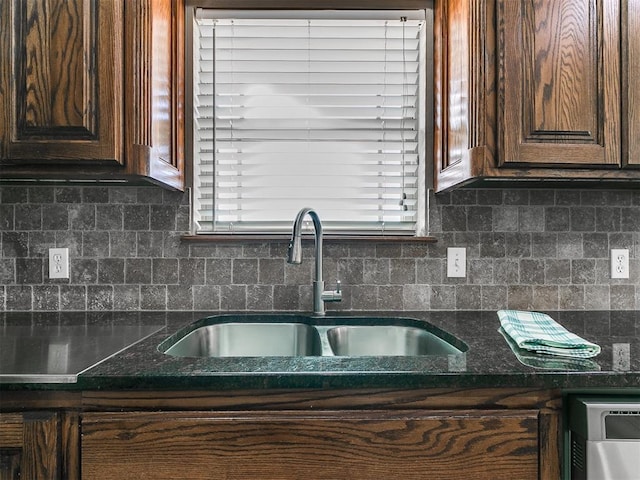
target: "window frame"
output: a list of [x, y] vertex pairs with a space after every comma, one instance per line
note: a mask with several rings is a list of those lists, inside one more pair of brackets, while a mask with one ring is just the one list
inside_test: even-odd
[[[425, 11], [426, 28], [433, 34], [426, 36], [424, 75], [426, 93], [422, 107], [425, 113], [424, 156], [424, 179], [425, 191], [421, 199], [423, 203], [422, 210], [418, 209], [418, 214], [423, 216], [421, 231], [417, 231], [412, 235], [386, 235], [382, 232], [377, 234], [338, 235], [326, 235], [330, 239], [388, 241], [392, 240], [417, 241], [434, 241], [429, 235], [429, 192], [433, 186], [434, 134], [434, 41], [433, 37], [434, 7], [434, 0], [401, 0], [397, 3], [393, 0], [369, 1], [364, 0], [330, 1], [316, 2], [305, 0], [299, 2], [275, 1], [266, 6], [260, 0], [185, 0], [185, 34], [187, 39], [193, 39], [196, 10], [200, 8], [227, 10], [257, 10], [261, 9], [280, 10], [406, 10], [416, 9]], [[190, 232], [184, 238], [203, 241], [220, 240], [270, 240], [288, 238], [289, 234], [247, 233], [220, 232], [204, 233], [197, 232], [193, 213], [194, 203], [194, 153], [192, 148], [185, 148], [185, 161], [186, 179], [190, 196]], [[193, 100], [193, 42], [189, 40], [185, 42], [185, 145], [191, 147], [194, 141]]]

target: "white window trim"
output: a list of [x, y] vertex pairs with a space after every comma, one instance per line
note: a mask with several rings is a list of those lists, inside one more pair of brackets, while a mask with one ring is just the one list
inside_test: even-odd
[[[428, 200], [427, 183], [430, 182], [431, 172], [427, 170], [427, 166], [431, 164], [432, 154], [428, 149], [432, 142], [432, 136], [425, 137], [425, 131], [430, 131], [433, 120], [425, 118], [427, 111], [432, 111], [432, 100], [426, 98], [426, 91], [431, 97], [432, 81], [429, 76], [431, 67], [424, 56], [431, 57], [424, 45], [420, 49], [420, 78], [424, 79], [421, 83], [420, 106], [419, 110], [421, 127], [417, 138], [419, 143], [418, 149], [420, 153], [420, 171], [417, 177], [418, 181], [418, 190], [422, 193], [417, 195], [416, 232], [410, 232], [411, 236], [422, 237], [428, 234]], [[209, 9], [199, 14], [211, 15], [217, 18], [256, 18], [257, 13], [265, 17], [273, 17], [273, 11], [213, 10]], [[226, 232], [215, 231], [211, 232], [196, 232], [196, 224], [192, 222], [191, 235], [236, 235], [256, 233], [256, 236], [284, 233], [280, 231], [274, 232], [248, 232], [244, 231]], [[387, 236], [406, 235], [406, 232], [390, 231], [362, 231], [350, 231], [340, 232], [346, 236]], [[363, 11], [353, 12], [355, 18], [387, 18], [390, 15], [388, 11], [368, 11], [366, 17], [362, 15]], [[190, 103], [193, 94], [191, 72], [187, 70], [187, 103]], [[299, 18], [301, 12], [278, 10], [277, 17], [284, 18], [288, 16]], [[193, 119], [188, 115], [186, 119], [187, 136], [193, 135]], [[319, 11], [314, 12], [313, 18], [322, 18], [335, 11]], [[187, 55], [193, 55], [193, 45], [187, 41]], [[398, 11], [397, 15], [412, 16], [406, 11]], [[432, 22], [432, 11], [427, 14], [427, 22]], [[197, 9], [193, 7], [188, 7], [192, 12], [192, 19]], [[432, 39], [427, 39], [427, 45], [431, 46]], [[192, 161], [193, 163], [193, 153], [189, 152]], [[424, 11], [420, 11], [418, 15], [424, 15]], [[192, 112], [193, 105], [187, 110]]]

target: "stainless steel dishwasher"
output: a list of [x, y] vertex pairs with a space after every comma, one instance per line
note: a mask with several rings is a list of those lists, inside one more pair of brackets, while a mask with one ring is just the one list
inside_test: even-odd
[[569, 399], [569, 440], [570, 448], [571, 480], [640, 480], [640, 397], [600, 397], [578, 396]]

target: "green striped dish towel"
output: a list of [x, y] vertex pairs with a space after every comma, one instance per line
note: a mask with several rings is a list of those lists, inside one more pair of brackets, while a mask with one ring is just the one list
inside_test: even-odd
[[534, 352], [576, 358], [589, 358], [600, 354], [600, 346], [587, 341], [562, 327], [549, 316], [538, 312], [511, 310], [501, 310], [497, 312], [503, 329], [514, 341], [519, 347]]

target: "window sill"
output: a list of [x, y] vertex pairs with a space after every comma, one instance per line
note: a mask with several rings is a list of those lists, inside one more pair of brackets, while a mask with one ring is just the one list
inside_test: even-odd
[[[289, 242], [291, 235], [232, 234], [202, 234], [200, 235], [185, 235], [181, 236], [181, 241], [192, 243], [223, 243], [246, 242], [280, 242], [284, 243]], [[419, 237], [398, 235], [394, 236], [357, 236], [323, 235], [323, 241], [331, 243], [365, 242], [372, 243], [436, 243], [438, 238], [431, 236], [423, 236]], [[313, 234], [308, 234], [303, 236], [303, 240], [313, 240]]]

